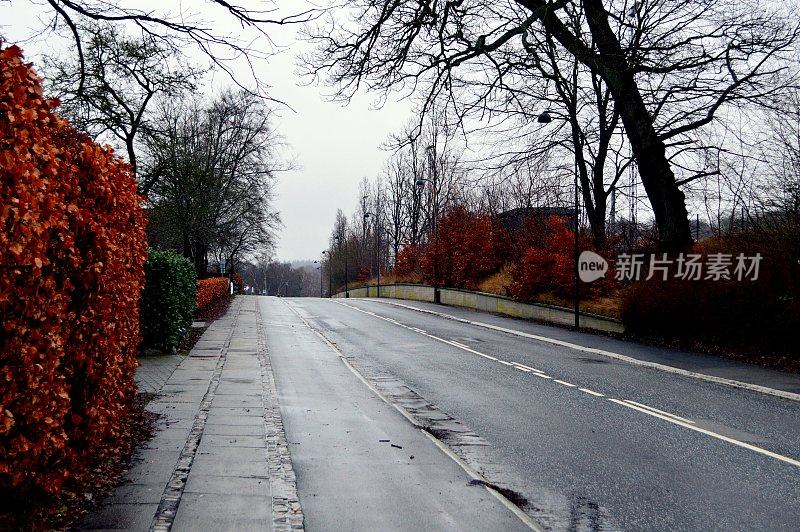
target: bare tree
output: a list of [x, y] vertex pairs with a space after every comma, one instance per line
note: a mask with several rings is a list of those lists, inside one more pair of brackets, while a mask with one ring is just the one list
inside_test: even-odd
[[172, 234], [171, 244], [177, 241], [184, 254], [192, 259], [200, 275], [207, 273], [209, 255], [214, 254], [235, 268], [236, 262], [271, 251], [274, 233], [280, 222], [278, 215], [271, 207], [275, 174], [287, 168], [279, 153], [281, 141], [272, 124], [273, 112], [262, 99], [243, 91], [227, 91], [207, 107], [198, 105], [166, 107], [158, 125], [158, 134], [149, 139], [147, 147], [147, 173], [157, 175], [150, 199], [152, 211], [161, 215]]
[[[347, 98], [362, 86], [385, 91], [401, 87], [424, 89], [423, 114], [440, 97], [459, 106], [458, 88], [464, 79], [485, 76], [489, 87], [497, 84], [513, 67], [503, 61], [508, 50], [523, 47], [523, 37], [536, 33], [548, 36], [606, 84], [626, 134], [659, 230], [661, 248], [666, 251], [683, 250], [691, 241], [685, 197], [679, 186], [694, 174], [677, 180], [675, 151], [682, 152], [683, 135], [714, 121], [720, 109], [728, 103], [762, 97], [768, 84], [781, 71], [779, 64], [797, 38], [797, 27], [787, 6], [769, 7], [756, 4], [686, 0], [657, 0], [639, 3], [584, 0], [578, 4], [566, 1], [524, 0], [497, 2], [477, 0], [453, 2], [444, 0], [426, 1], [361, 0], [349, 3], [339, 12], [353, 22], [341, 25], [332, 19], [309, 36], [319, 50], [308, 61], [311, 75], [327, 74], [330, 81], [338, 86], [340, 96]], [[461, 112], [478, 109], [485, 100], [464, 102]], [[673, 88], [693, 83], [676, 101]], [[572, 19], [582, 21], [577, 28], [569, 23]], [[703, 93], [691, 95], [695, 86]]]
[[[223, 71], [241, 88], [249, 90], [238, 74], [233, 61], [243, 59], [249, 67], [252, 80], [256, 85], [256, 92], [265, 96], [267, 87], [254, 73], [254, 59], [267, 57], [275, 52], [276, 48], [269, 34], [269, 29], [279, 26], [305, 23], [318, 16], [315, 8], [284, 14], [274, 1], [259, 2], [257, 6], [250, 2], [235, 2], [227, 0], [211, 0], [205, 3], [204, 17], [182, 5], [176, 10], [170, 6], [145, 9], [132, 0], [110, 2], [102, 0], [47, 0], [40, 2], [29, 0], [31, 4], [49, 6], [50, 19], [44, 21], [42, 30], [46, 31], [66, 25], [74, 43], [78, 66], [76, 91], [79, 95], [85, 89], [88, 70], [86, 53], [87, 35], [82, 31], [81, 20], [88, 20], [135, 28], [154, 39], [177, 40], [187, 46], [192, 46], [206, 56], [210, 62]], [[221, 20], [229, 20], [243, 29], [255, 34], [265, 49], [257, 50], [251, 45], [255, 40], [252, 35], [239, 35], [214, 30]]]
[[45, 70], [49, 91], [62, 101], [61, 112], [66, 114], [79, 129], [86, 131], [95, 138], [108, 134], [123, 145], [135, 176], [142, 177], [139, 189], [141, 194], [146, 194], [152, 186], [154, 176], [138, 176], [137, 171], [137, 142], [141, 134], [147, 134], [149, 126], [148, 112], [158, 97], [175, 97], [193, 88], [201, 70], [185, 67], [179, 49], [172, 40], [142, 33], [138, 37], [125, 35], [119, 27], [106, 22], [85, 21], [77, 24], [84, 41], [85, 77], [76, 76], [81, 67], [72, 55], [65, 58], [45, 57]]

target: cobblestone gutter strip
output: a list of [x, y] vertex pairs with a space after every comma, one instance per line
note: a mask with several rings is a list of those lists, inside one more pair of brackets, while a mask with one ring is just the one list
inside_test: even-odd
[[258, 356], [261, 367], [262, 393], [268, 457], [269, 479], [272, 497], [272, 530], [277, 531], [304, 530], [304, 518], [297, 491], [296, 478], [293, 468], [278, 401], [274, 377], [267, 349], [264, 326], [260, 306], [256, 304], [258, 329]]
[[241, 309], [241, 304], [231, 311], [235, 312], [230, 331], [223, 346], [207, 390], [201, 402], [199, 410], [194, 420], [193, 425], [172, 475], [164, 490], [157, 510], [150, 528], [150, 532], [167, 532], [171, 530], [178, 507], [185, 488], [186, 482], [200, 443], [214, 396], [218, 387], [221, 375], [227, 356], [228, 351], [235, 329], [236, 322]]

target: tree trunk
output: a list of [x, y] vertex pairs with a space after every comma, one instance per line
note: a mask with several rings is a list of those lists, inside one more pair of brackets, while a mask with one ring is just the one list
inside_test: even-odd
[[563, 24], [549, 4], [542, 0], [516, 0], [531, 11], [540, 11], [542, 24], [576, 59], [601, 76], [608, 86], [621, 117], [637, 163], [641, 179], [653, 210], [659, 234], [661, 251], [673, 253], [683, 251], [692, 244], [692, 239], [684, 195], [677, 185], [667, 157], [664, 144], [658, 137], [653, 124], [653, 120], [644, 102], [619, 41], [609, 24], [609, 15], [600, 0], [583, 0], [582, 5], [596, 50], [590, 49]]
[[676, 253], [687, 249], [692, 243], [692, 239], [684, 195], [677, 185], [667, 157], [664, 143], [659, 139], [654, 127], [652, 117], [647, 109], [619, 42], [608, 22], [608, 15], [600, 0], [585, 0], [583, 4], [591, 33], [603, 60], [599, 73], [609, 87], [629, 138], [642, 181], [651, 204], [659, 232], [660, 247], [663, 252]]

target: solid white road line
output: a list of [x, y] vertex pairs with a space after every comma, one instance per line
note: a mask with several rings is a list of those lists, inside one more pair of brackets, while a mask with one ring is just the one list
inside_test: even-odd
[[[351, 365], [342, 351], [306, 320], [300, 314], [292, 305], [284, 301], [287, 306], [298, 318], [328, 346], [354, 375], [384, 402], [393, 407], [413, 425], [418, 428], [426, 436], [447, 456], [454, 461], [472, 478], [489, 484], [488, 480], [482, 475], [471, 467], [440, 440], [424, 429], [414, 416], [403, 407], [394, 403], [366, 379], [356, 368]], [[483, 486], [501, 503], [528, 527], [537, 532], [545, 532], [542, 527], [505, 496], [488, 485]]]
[[649, 415], [689, 429], [709, 436], [732, 444], [781, 461], [795, 466], [800, 468], [800, 461], [794, 459], [726, 436], [717, 433], [677, 419], [671, 415], [663, 415], [648, 409], [637, 406], [624, 401], [612, 398], [608, 398], [609, 401], [613, 402]]
[[[609, 401], [667, 421], [726, 442], [748, 449], [769, 457], [800, 467], [800, 461], [767, 450], [696, 426], [693, 421], [662, 410], [629, 400], [621, 400], [613, 398], [607, 398]], [[520, 369], [516, 363], [508, 362], [486, 355], [457, 342], [446, 340], [425, 332], [422, 335], [484, 357], [489, 358], [506, 365]], [[347, 304], [337, 302], [337, 303], [359, 312], [371, 315], [382, 320], [389, 321], [388, 319], [375, 313], [369, 312]], [[585, 388], [577, 388], [587, 394], [599, 397], [606, 397], [602, 394]], [[557, 383], [567, 387], [577, 387], [577, 385], [558, 379], [552, 379]], [[551, 379], [551, 377], [536, 370], [529, 373], [545, 379]], [[405, 325], [399, 322], [394, 322], [400, 327], [419, 332], [419, 329]]]
[[691, 420], [650, 406], [630, 400], [626, 399], [626, 402], [640, 407], [645, 408], [660, 414], [669, 416], [684, 422], [694, 424], [695, 422]]
[[735, 380], [705, 374], [654, 362], [643, 360], [606, 350], [588, 347], [539, 335], [532, 334], [486, 323], [465, 319], [439, 312], [403, 304], [393, 301], [387, 301], [383, 299], [370, 299], [372, 301], [404, 308], [414, 311], [433, 315], [460, 322], [517, 336], [536, 340], [560, 346], [587, 353], [595, 354], [622, 361], [631, 364], [650, 368], [736, 388], [752, 391], [795, 401], [800, 401], [800, 394]]

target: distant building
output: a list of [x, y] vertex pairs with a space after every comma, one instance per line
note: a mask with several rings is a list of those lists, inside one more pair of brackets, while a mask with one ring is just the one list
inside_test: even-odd
[[524, 207], [505, 211], [496, 215], [496, 217], [502, 227], [511, 234], [524, 228], [527, 221], [533, 219], [545, 220], [553, 216], [561, 218], [572, 226], [574, 226], [575, 214], [575, 209], [566, 207]]

